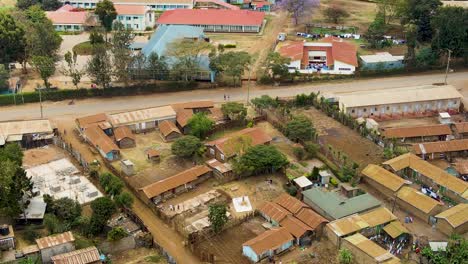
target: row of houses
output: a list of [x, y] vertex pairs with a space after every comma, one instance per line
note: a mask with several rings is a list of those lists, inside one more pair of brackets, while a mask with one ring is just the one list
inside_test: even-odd
[[44, 119], [37, 119], [39, 120], [11, 121], [0, 122], [0, 146], [3, 146], [8, 143], [16, 143], [20, 144], [23, 148], [27, 148], [38, 147], [51, 143], [56, 133], [56, 129], [54, 125], [48, 120]]

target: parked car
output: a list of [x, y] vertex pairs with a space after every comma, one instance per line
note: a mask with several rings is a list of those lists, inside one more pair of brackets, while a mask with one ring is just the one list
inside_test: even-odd
[[280, 41], [285, 41], [286, 39], [286, 33], [279, 33], [277, 38], [279, 42]]

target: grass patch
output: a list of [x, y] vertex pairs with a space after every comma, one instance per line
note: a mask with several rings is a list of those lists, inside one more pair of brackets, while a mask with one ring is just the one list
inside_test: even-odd
[[89, 247], [94, 246], [94, 245], [93, 241], [84, 237], [80, 235], [79, 236], [76, 232], [74, 233], [75, 239], [75, 246], [77, 250]]
[[161, 255], [153, 255], [145, 257], [145, 261], [153, 263], [158, 263], [162, 261], [163, 259]]
[[93, 53], [93, 45], [88, 41], [77, 44], [73, 47], [73, 51], [78, 55], [92, 55]]

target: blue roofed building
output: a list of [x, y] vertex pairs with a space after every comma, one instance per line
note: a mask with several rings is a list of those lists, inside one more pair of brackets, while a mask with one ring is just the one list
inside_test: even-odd
[[[205, 36], [203, 28], [199, 27], [182, 25], [160, 25], [151, 37], [151, 38], [141, 51], [147, 58], [154, 52], [160, 56], [165, 56], [169, 67], [176, 62], [175, 58], [168, 56], [168, 50], [170, 49], [170, 45], [175, 42], [184, 40], [205, 41]], [[214, 81], [215, 74], [209, 67], [210, 62], [209, 59], [208, 54], [204, 55], [199, 55], [198, 60], [200, 71], [194, 78], [200, 80], [207, 80]]]

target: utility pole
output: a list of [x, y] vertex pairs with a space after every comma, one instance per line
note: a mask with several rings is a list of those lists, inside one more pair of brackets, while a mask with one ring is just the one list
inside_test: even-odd
[[42, 103], [41, 90], [43, 89], [39, 88], [39, 94], [40, 104], [40, 108], [41, 120], [43, 117], [43, 108]]
[[449, 67], [451, 56], [452, 51], [450, 49], [446, 49], [448, 50], [448, 57], [446, 71], [445, 77], [444, 84], [447, 85], [447, 79], [448, 75]]
[[249, 105], [250, 103], [249, 104], [250, 90], [251, 74], [252, 68], [251, 70], [251, 65], [249, 68], [248, 82], [247, 93], [247, 100], [246, 104]]

